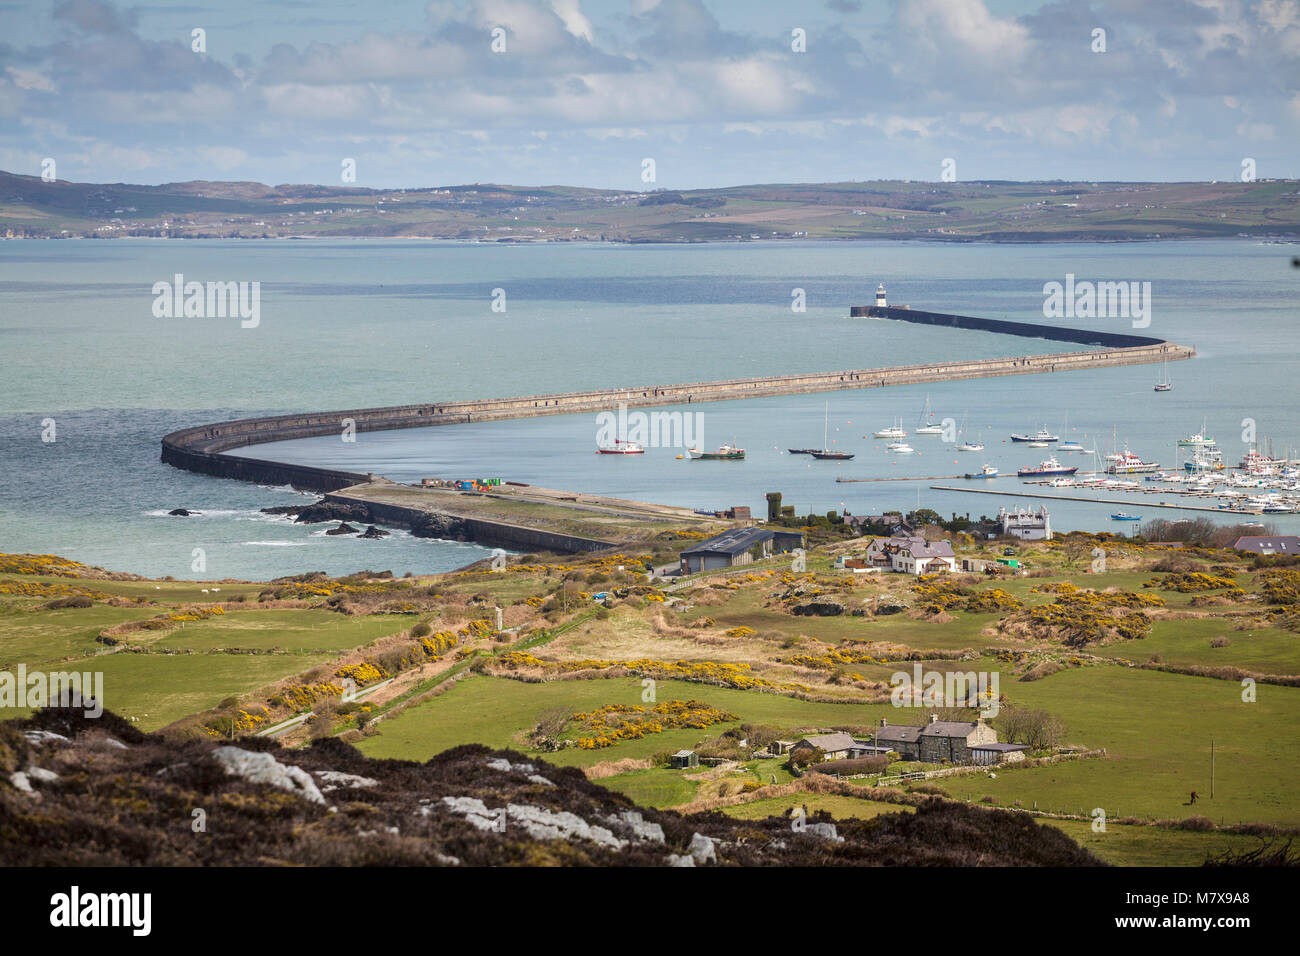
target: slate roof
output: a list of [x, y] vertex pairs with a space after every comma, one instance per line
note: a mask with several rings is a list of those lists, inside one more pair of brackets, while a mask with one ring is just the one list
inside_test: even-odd
[[825, 752], [832, 752], [853, 749], [858, 746], [857, 741], [848, 733], [839, 732], [830, 734], [810, 736], [802, 739], [799, 743], [806, 743]]
[[955, 721], [936, 721], [925, 725], [922, 729], [921, 736], [928, 737], [960, 738], [965, 739], [979, 725], [975, 722]]
[[907, 725], [887, 725], [879, 729], [878, 739], [882, 741], [889, 741], [910, 743], [919, 740], [922, 727]]
[[1247, 536], [1239, 538], [1233, 544], [1234, 549], [1260, 554], [1295, 554], [1300, 553], [1300, 536], [1290, 535], [1281, 536]]
[[916, 558], [921, 559], [935, 557], [955, 557], [951, 542], [947, 540], [927, 541], [919, 536], [896, 536], [882, 541], [882, 548], [891, 548], [906, 551]]
[[702, 553], [721, 553], [734, 556], [745, 553], [757, 544], [774, 537], [774, 533], [771, 529], [755, 528], [733, 528], [681, 551], [682, 555]]

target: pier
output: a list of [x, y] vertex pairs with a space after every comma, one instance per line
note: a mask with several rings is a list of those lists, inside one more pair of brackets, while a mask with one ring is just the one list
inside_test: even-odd
[[1063, 501], [1074, 501], [1133, 507], [1136, 503], [1146, 507], [1212, 512], [1222, 514], [1226, 509], [1196, 505], [1143, 502], [1139, 503], [1130, 500], [1102, 498], [1082, 495], [1053, 495], [1021, 490], [1017, 491], [1003, 491], [990, 489], [986, 487], [969, 487], [938, 485], [930, 485], [931, 490], [948, 491]]
[[[248, 418], [197, 426], [172, 432], [162, 439], [161, 461], [178, 468], [209, 475], [333, 494], [375, 483], [374, 475], [228, 455], [230, 449], [292, 439], [340, 435], [346, 427], [363, 432], [604, 411], [627, 407], [678, 405], [992, 377], [1080, 371], [1113, 366], [1159, 363], [1193, 358], [1195, 349], [1152, 337], [1074, 329], [882, 307], [852, 307], [853, 315], [1035, 337], [1097, 346], [1085, 350], [1010, 357], [676, 384], [641, 386], [538, 395], [365, 408]], [[521, 524], [515, 533], [504, 527], [482, 529], [485, 540], [530, 539]], [[578, 536], [588, 540], [570, 542], [570, 550], [583, 550], [609, 543], [605, 538]], [[392, 514], [389, 520], [421, 521], [429, 511], [422, 506], [410, 515]], [[535, 538], [524, 546], [539, 546]]]

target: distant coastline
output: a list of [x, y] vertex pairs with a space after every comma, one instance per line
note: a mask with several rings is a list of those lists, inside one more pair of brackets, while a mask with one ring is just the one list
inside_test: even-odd
[[904, 240], [1030, 244], [1076, 242], [1153, 241], [1184, 238], [1244, 238], [1300, 241], [1300, 181], [1263, 179], [1247, 182], [1159, 183], [881, 181], [801, 184], [763, 184], [703, 189], [548, 187], [478, 184], [398, 189], [205, 181], [156, 185], [78, 183], [0, 171], [0, 236], [7, 238], [400, 239], [500, 243], [600, 242], [622, 244], [678, 244], [788, 240]]

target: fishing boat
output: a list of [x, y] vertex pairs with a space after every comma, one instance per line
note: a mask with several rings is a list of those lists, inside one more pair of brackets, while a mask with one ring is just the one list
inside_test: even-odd
[[1020, 468], [1017, 472], [1018, 477], [1047, 477], [1073, 474], [1078, 471], [1078, 467], [1063, 465], [1053, 456], [1041, 462], [1035, 467]]
[[907, 432], [901, 428], [901, 419], [896, 419], [894, 423], [890, 426], [873, 433], [873, 437], [883, 439], [900, 440], [907, 437]]
[[1125, 512], [1118, 512], [1111, 514], [1111, 520], [1122, 521], [1140, 521], [1142, 516], [1137, 516], [1129, 515]]
[[634, 454], [645, 454], [645, 448], [638, 443], [626, 440], [614, 439], [614, 443], [610, 445], [599, 445], [596, 451], [600, 454], [629, 455]]
[[1192, 435], [1179, 439], [1177, 443], [1178, 447], [1205, 448], [1216, 446], [1215, 440], [1205, 435], [1206, 428], [1204, 423], [1201, 431]]
[[931, 407], [929, 395], [927, 393], [925, 405], [920, 421], [924, 423], [919, 425], [915, 430], [915, 434], [920, 435], [943, 435], [945, 430], [941, 424], [936, 424], [933, 422], [934, 416]]
[[1124, 452], [1114, 457], [1106, 468], [1106, 472], [1113, 475], [1128, 474], [1143, 474], [1152, 473], [1160, 469], [1159, 463], [1145, 461], [1129, 451], [1126, 444]]
[[724, 444], [714, 451], [706, 452], [696, 448], [688, 449], [687, 454], [691, 460], [743, 460], [745, 456], [745, 450], [732, 445]]
[[976, 473], [966, 473], [963, 478], [970, 479], [986, 479], [998, 477], [998, 469], [992, 465], [987, 463], [982, 466], [980, 471]]
[[833, 451], [829, 449], [828, 432], [828, 402], [824, 415], [824, 436], [822, 449], [809, 452], [813, 458], [820, 460], [849, 460], [853, 458], [854, 454], [845, 452]]
[[1184, 470], [1192, 473], [1224, 470], [1224, 466], [1222, 452], [1216, 448], [1200, 447], [1189, 460], [1184, 463]]
[[1012, 434], [1010, 437], [1013, 442], [1019, 442], [1028, 443], [1032, 442], [1049, 443], [1053, 443], [1059, 441], [1059, 436], [1051, 434], [1044, 425], [1036, 434]]

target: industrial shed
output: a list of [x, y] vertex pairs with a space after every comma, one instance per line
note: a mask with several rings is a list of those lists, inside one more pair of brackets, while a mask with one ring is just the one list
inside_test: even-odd
[[734, 528], [699, 543], [682, 551], [680, 557], [682, 573], [689, 574], [749, 564], [775, 554], [788, 552], [803, 546], [804, 538], [801, 532], [785, 531], [762, 528]]

